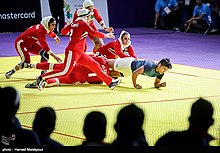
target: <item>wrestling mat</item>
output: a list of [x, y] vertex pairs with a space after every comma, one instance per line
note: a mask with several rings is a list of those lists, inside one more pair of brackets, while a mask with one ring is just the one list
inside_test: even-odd
[[[86, 84], [82, 85], [74, 85], [45, 88], [41, 91], [37, 89], [28, 89], [24, 87], [27, 83], [32, 83], [40, 73], [40, 70], [28, 69], [24, 69], [17, 72], [9, 79], [5, 78], [4, 74], [20, 61], [20, 57], [14, 57], [0, 58], [0, 83], [1, 87], [12, 86], [16, 88], [20, 93], [21, 97], [20, 108], [17, 115], [23, 127], [26, 128], [31, 129], [33, 120], [36, 112], [40, 107], [47, 106], [52, 106], [56, 111], [57, 117], [56, 128], [51, 137], [67, 146], [73, 146], [80, 145], [85, 138], [82, 131], [83, 124], [85, 116], [91, 111], [97, 110], [102, 112], [106, 115], [107, 121], [107, 132], [105, 141], [110, 143], [115, 139], [116, 135], [114, 128], [117, 114], [120, 109], [130, 103], [134, 103], [139, 107], [144, 110], [145, 116], [145, 121], [143, 127], [148, 142], [150, 146], [153, 146], [159, 137], [171, 130], [183, 130], [188, 128], [188, 119], [192, 103], [200, 97], [208, 100], [213, 104], [214, 110], [214, 117], [215, 121], [213, 126], [209, 129], [209, 133], [218, 139], [211, 142], [211, 145], [216, 146], [220, 146], [220, 88], [220, 71], [187, 66], [174, 64], [172, 69], [166, 72], [162, 80], [167, 82], [167, 87], [159, 89], [155, 89], [153, 85], [155, 78], [151, 78], [146, 76], [139, 76], [137, 82], [142, 85], [143, 88], [139, 90], [132, 87], [131, 77], [122, 78], [122, 82], [113, 90], [109, 89], [105, 84], [99, 85]], [[33, 63], [39, 62], [39, 56], [31, 56], [32, 62]], [[51, 57], [51, 62], [56, 62], [52, 59]]]

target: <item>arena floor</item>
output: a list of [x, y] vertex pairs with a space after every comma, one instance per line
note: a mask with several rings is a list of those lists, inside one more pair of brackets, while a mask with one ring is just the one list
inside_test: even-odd
[[[21, 97], [20, 108], [17, 115], [23, 127], [31, 129], [33, 120], [36, 112], [40, 107], [47, 106], [51, 106], [56, 110], [57, 116], [56, 128], [52, 136], [56, 140], [62, 143], [66, 146], [75, 146], [81, 144], [85, 138], [82, 132], [82, 128], [85, 116], [91, 111], [96, 110], [103, 112], [107, 118], [107, 133], [105, 141], [110, 143], [115, 139], [116, 135], [114, 129], [114, 125], [118, 111], [127, 104], [134, 103], [145, 111], [145, 121], [143, 127], [148, 143], [153, 147], [158, 138], [170, 130], [185, 130], [188, 126], [188, 118], [190, 114], [190, 110], [192, 103], [201, 97], [210, 101], [214, 107], [214, 125], [210, 128], [209, 133], [218, 139], [211, 142], [212, 146], [220, 146], [220, 92], [219, 88], [220, 84], [219, 55], [220, 50], [216, 51], [216, 55], [212, 52], [205, 55], [200, 52], [190, 55], [186, 46], [184, 51], [184, 47], [180, 48], [181, 53], [172, 53], [173, 49], [178, 51], [178, 48], [167, 47], [169, 43], [166, 39], [167, 44], [156, 45], [160, 47], [161, 53], [158, 48], [156, 52], [151, 52], [149, 48], [149, 53], [143, 46], [157, 46], [151, 43], [143, 43], [141, 47], [136, 44], [143, 40], [137, 32], [130, 29], [133, 33], [132, 38], [132, 43], [137, 50], [137, 54], [140, 59], [145, 57], [157, 61], [170, 49], [170, 56], [173, 61], [173, 69], [167, 71], [162, 80], [167, 82], [167, 87], [159, 89], [153, 88], [154, 78], [143, 76], [138, 76], [138, 83], [142, 85], [143, 89], [134, 89], [130, 77], [121, 78], [122, 80], [121, 84], [113, 90], [110, 90], [105, 84], [101, 85], [93, 85], [89, 84], [79, 85], [74, 85], [46, 88], [41, 91], [37, 89], [28, 89], [23, 86], [28, 83], [32, 82], [40, 74], [40, 70], [28, 69], [24, 69], [17, 72], [9, 79], [5, 78], [4, 74], [21, 60], [16, 54], [15, 50], [12, 49], [14, 44], [9, 39], [5, 40], [5, 37], [11, 34], [1, 34], [0, 38], [7, 43], [12, 45], [7, 47], [1, 40], [0, 44], [5, 47], [0, 49], [1, 53], [0, 64], [0, 83], [1, 87], [12, 86], [16, 88], [20, 93]], [[197, 39], [188, 34], [180, 33], [180, 37], [186, 39]], [[197, 34], [198, 40], [196, 41], [201, 41], [201, 38], [209, 40], [214, 36], [209, 37]], [[39, 56], [31, 56], [32, 64], [39, 61]], [[150, 30], [143, 35], [146, 37], [151, 36], [155, 37], [152, 32]], [[157, 32], [158, 39], [166, 34]], [[7, 50], [15, 54], [7, 55]], [[219, 43], [214, 46], [219, 49]], [[64, 57], [62, 53], [59, 53], [60, 57]], [[186, 65], [183, 61], [188, 60]], [[50, 62], [55, 62], [52, 58]], [[171, 38], [170, 41], [176, 41]], [[220, 40], [220, 36], [216, 38]], [[203, 60], [199, 59], [203, 56]], [[147, 51], [144, 54], [143, 50]], [[166, 35], [172, 35], [171, 33]], [[211, 59], [215, 57], [217, 59]]]

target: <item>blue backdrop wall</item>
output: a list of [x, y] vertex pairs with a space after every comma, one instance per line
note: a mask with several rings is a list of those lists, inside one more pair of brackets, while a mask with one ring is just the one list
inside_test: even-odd
[[109, 21], [109, 25], [116, 28], [136, 27], [153, 27], [154, 17], [154, 12], [155, 14], [154, 7], [156, 0], [108, 0], [108, 7]]

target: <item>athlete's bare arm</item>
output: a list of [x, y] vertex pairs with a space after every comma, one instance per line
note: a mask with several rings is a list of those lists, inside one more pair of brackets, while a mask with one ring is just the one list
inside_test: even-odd
[[160, 83], [161, 79], [156, 78], [154, 84], [155, 88], [164, 87], [166, 87], [166, 82], [164, 82]]
[[133, 86], [137, 89], [142, 89], [142, 86], [136, 83], [138, 75], [143, 73], [144, 71], [144, 66], [142, 66], [136, 70], [132, 73], [132, 78]]

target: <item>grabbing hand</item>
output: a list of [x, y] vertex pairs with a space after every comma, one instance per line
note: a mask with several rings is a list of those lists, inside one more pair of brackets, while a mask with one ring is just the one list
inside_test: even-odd
[[58, 44], [60, 43], [60, 38], [58, 36], [55, 40], [57, 45]]
[[55, 55], [54, 58], [57, 62], [61, 63], [62, 61], [63, 60], [59, 57]]
[[142, 89], [142, 86], [138, 84], [137, 84], [133, 86], [137, 89]]
[[111, 38], [115, 39], [114, 33], [107, 33], [106, 35], [105, 33], [105, 38]]
[[111, 33], [115, 32], [113, 31], [115, 30], [111, 27], [106, 27], [108, 28], [104, 28], [105, 31]]
[[166, 82], [162, 82], [164, 83], [160, 83], [160, 87], [166, 87]]

